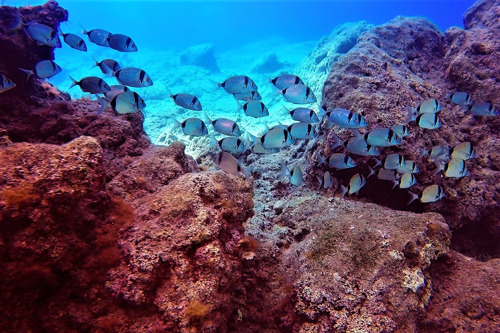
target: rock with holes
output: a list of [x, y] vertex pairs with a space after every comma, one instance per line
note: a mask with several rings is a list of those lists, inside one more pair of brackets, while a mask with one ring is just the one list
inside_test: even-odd
[[284, 207], [282, 214], [275, 219], [277, 224], [288, 230], [287, 246], [283, 253], [282, 269], [287, 277], [294, 295], [290, 304], [289, 315], [281, 318], [283, 323], [294, 322], [290, 330], [294, 332], [330, 332], [334, 331], [387, 332], [416, 331], [418, 316], [423, 314], [433, 292], [429, 271], [431, 264], [438, 258], [448, 252], [451, 235], [442, 217], [436, 213], [417, 214], [384, 209], [376, 205], [328, 198], [311, 194], [291, 201]]
[[118, 243], [126, 259], [120, 266], [110, 271], [107, 285], [112, 294], [118, 299], [135, 306], [157, 308], [165, 324], [165, 329], [172, 332], [218, 332], [225, 326], [235, 306], [233, 298], [241, 278], [241, 255], [238, 244], [243, 235], [243, 224], [252, 214], [252, 188], [248, 182], [223, 172], [203, 172], [182, 175], [151, 196], [140, 206], [136, 208], [136, 223], [125, 231]]

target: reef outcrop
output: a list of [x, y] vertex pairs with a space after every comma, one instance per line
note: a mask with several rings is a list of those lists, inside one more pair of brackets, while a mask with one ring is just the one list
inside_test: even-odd
[[[500, 256], [500, 248], [492, 241], [499, 236], [498, 231], [499, 220], [496, 214], [500, 200], [497, 183], [500, 176], [499, 157], [497, 151], [500, 120], [494, 117], [486, 121], [471, 115], [458, 105], [454, 105], [446, 98], [446, 94], [458, 91], [468, 91], [474, 101], [489, 100], [498, 106], [500, 93], [499, 74], [500, 55], [497, 50], [500, 43], [497, 20], [487, 18], [499, 8], [497, 1], [479, 1], [464, 15], [465, 30], [454, 27], [443, 33], [426, 19], [399, 17], [385, 24], [376, 27], [363, 34], [351, 51], [336, 62], [324, 86], [322, 103], [326, 108], [337, 107], [348, 108], [365, 115], [371, 127], [386, 127], [404, 123], [407, 116], [407, 107], [415, 107], [422, 101], [429, 98], [437, 98], [444, 106], [439, 116], [443, 125], [437, 130], [424, 130], [415, 125], [410, 126], [411, 135], [404, 138], [402, 146], [384, 149], [384, 154], [401, 153], [408, 159], [418, 162], [421, 171], [417, 176], [418, 185], [411, 190], [417, 191], [430, 184], [442, 184], [446, 193], [446, 199], [425, 206], [425, 210], [437, 211], [444, 215], [447, 223], [453, 231], [470, 230], [472, 225], [482, 236], [475, 235], [463, 243], [454, 242], [453, 248], [483, 259]], [[421, 156], [421, 150], [440, 144], [455, 145], [464, 141], [470, 141], [476, 146], [477, 158], [467, 162], [469, 176], [459, 179], [447, 178], [435, 173], [437, 167]], [[373, 179], [359, 194], [373, 202], [397, 209], [406, 209], [406, 203], [410, 197], [402, 190], [392, 190], [389, 183]], [[332, 142], [333, 130], [326, 130], [320, 149], [327, 155]], [[410, 208], [417, 212], [425, 211], [421, 205], [414, 203]], [[342, 139], [346, 139], [348, 134], [337, 130]], [[479, 239], [490, 244], [480, 248]]]
[[[280, 162], [273, 156], [245, 156], [255, 169], [253, 183], [220, 171], [207, 171], [186, 154], [181, 142], [165, 147], [152, 146], [143, 130], [143, 114], [117, 115], [109, 111], [97, 116], [98, 104], [90, 99], [73, 100], [46, 82], [24, 79], [16, 67], [32, 67], [39, 59], [53, 59], [52, 49], [32, 43], [21, 29], [7, 30], [0, 24], [0, 47], [5, 47], [7, 56], [0, 61], [0, 70], [20, 84], [0, 97], [0, 276], [0, 331], [5, 332], [302, 332], [395, 332], [500, 331], [498, 236], [500, 232], [497, 214], [499, 198], [498, 118], [486, 122], [474, 118], [444, 100], [447, 91], [468, 90], [475, 99], [491, 99], [499, 104], [498, 51], [498, 22], [492, 19], [500, 10], [499, 0], [479, 1], [464, 15], [465, 29], [451, 28], [444, 34], [425, 19], [400, 17], [376, 28], [363, 23], [339, 27], [313, 51], [301, 69], [327, 79], [323, 92], [323, 105], [345, 107], [364, 112], [370, 123], [385, 127], [404, 120], [406, 106], [434, 96], [443, 102], [442, 129], [430, 132], [412, 127], [412, 134], [398, 151], [422, 164], [419, 183], [444, 182], [448, 199], [428, 206], [412, 206], [416, 212], [398, 211], [408, 199], [400, 192], [392, 192], [379, 183], [366, 186], [358, 200], [344, 200], [309, 184], [318, 171], [309, 167], [305, 186], [293, 190], [283, 181], [276, 180]], [[415, 147], [430, 148], [423, 143], [456, 143], [465, 139], [477, 144], [478, 157], [470, 163], [471, 176], [454, 181], [437, 176]], [[68, 14], [52, 0], [43, 6], [20, 8], [22, 16], [56, 27]], [[300, 158], [303, 171], [314, 162], [310, 149], [328, 150], [332, 132], [324, 127], [318, 142], [296, 145], [289, 151], [292, 158]], [[3, 21], [16, 13], [11, 7], [1, 6], [0, 17]]]

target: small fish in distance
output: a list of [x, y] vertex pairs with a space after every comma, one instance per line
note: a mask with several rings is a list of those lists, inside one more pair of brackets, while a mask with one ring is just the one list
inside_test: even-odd
[[50, 60], [43, 60], [39, 62], [38, 62], [32, 70], [30, 70], [19, 68], [23, 72], [28, 75], [27, 76], [26, 80], [27, 80], [33, 75], [41, 79], [48, 78], [52, 77], [61, 72], [61, 67], [54, 62]]
[[225, 89], [225, 91], [231, 94], [243, 94], [252, 92], [258, 90], [257, 86], [253, 80], [247, 76], [243, 75], [236, 75], [238, 76], [233, 76], [227, 79], [221, 83], [217, 83], [217, 87], [221, 87]]
[[300, 84], [295, 84], [293, 85], [278, 91], [283, 95], [283, 98], [287, 101], [291, 103], [298, 104], [304, 104], [315, 103], [317, 100], [312, 90], [307, 86]]
[[145, 87], [153, 85], [153, 82], [147, 73], [143, 70], [139, 68], [131, 67], [126, 67], [118, 70], [115, 74], [116, 78], [120, 84], [132, 87]]
[[91, 94], [104, 93], [110, 91], [111, 89], [109, 86], [103, 79], [96, 77], [90, 76], [92, 77], [86, 77], [82, 79], [79, 81], [77, 81], [71, 77], [69, 78], [73, 81], [72, 82], [71, 86], [68, 88], [71, 88], [77, 85], [80, 86], [80, 87], [83, 92], [87, 92]]
[[82, 32], [82, 33], [88, 36], [88, 37], [91, 42], [100, 46], [109, 47], [108, 37], [112, 34], [108, 31], [103, 29], [95, 29], [88, 31], [87, 32], [84, 28]]
[[291, 86], [294, 85], [300, 84], [301, 85], [305, 85], [301, 78], [295, 75], [291, 74], [284, 74], [271, 79], [269, 79], [269, 82], [273, 84], [277, 89], [282, 90]]
[[108, 42], [110, 48], [114, 49], [121, 52], [137, 52], [138, 50], [137, 46], [136, 45], [132, 39], [128, 36], [121, 34], [110, 34], [107, 38], [107, 44]]
[[62, 36], [65, 43], [72, 48], [81, 51], [85, 52], [87, 51], [87, 47], [83, 39], [80, 37], [74, 34], [70, 33], [61, 33], [61, 37]]
[[290, 170], [289, 170], [284, 161], [281, 161], [281, 173], [278, 178], [279, 182], [280, 181], [286, 177], [289, 177], [290, 183], [296, 186], [300, 186], [302, 184], [303, 180], [303, 176], [302, 172], [300, 168], [297, 164]]
[[13, 81], [6, 77], [4, 74], [0, 73], [0, 93], [3, 93], [15, 87], [16, 85]]

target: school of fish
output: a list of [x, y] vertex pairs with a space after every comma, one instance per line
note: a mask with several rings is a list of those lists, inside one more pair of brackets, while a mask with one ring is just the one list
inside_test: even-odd
[[[408, 160], [401, 154], [389, 154], [379, 160], [382, 148], [400, 145], [410, 132], [409, 125], [413, 123], [424, 130], [438, 130], [442, 125], [438, 115], [442, 110], [442, 104], [436, 99], [423, 100], [417, 107], [407, 107], [408, 114], [405, 124], [395, 124], [389, 128], [374, 128], [362, 135], [358, 130], [367, 127], [368, 123], [362, 114], [342, 108], [323, 109], [314, 107], [317, 100], [311, 88], [299, 77], [293, 74], [283, 74], [269, 80], [284, 101], [298, 105], [292, 110], [285, 108], [295, 123], [288, 125], [278, 124], [257, 135], [246, 132], [233, 120], [225, 118], [211, 119], [203, 111], [202, 104], [196, 95], [184, 92], [174, 94], [168, 91], [168, 95], [178, 107], [202, 113], [201, 117], [188, 118], [183, 120], [173, 119], [184, 134], [190, 136], [211, 136], [212, 146], [218, 146], [221, 150], [214, 158], [215, 164], [224, 171], [234, 175], [242, 175], [249, 179], [252, 171], [250, 167], [245, 167], [236, 157], [249, 150], [257, 154], [274, 154], [300, 140], [316, 139], [321, 123], [330, 128], [334, 126], [351, 130], [353, 134], [351, 138], [343, 142], [333, 134], [334, 144], [330, 149], [346, 149], [327, 156], [316, 153], [317, 167], [326, 169], [318, 181], [321, 188], [327, 189], [333, 187], [335, 171], [357, 167], [352, 155], [372, 156], [375, 164], [366, 176], [358, 172], [352, 176], [348, 183], [340, 185], [342, 196], [356, 194], [365, 186], [367, 179], [373, 176], [391, 182], [395, 188], [408, 189], [417, 183], [416, 174], [420, 171], [416, 162]], [[137, 92], [132, 91], [129, 87], [138, 88], [154, 85], [152, 79], [143, 69], [134, 67], [123, 67], [113, 59], [93, 60], [103, 74], [114, 76], [121, 85], [108, 85], [103, 78], [92, 76], [72, 80], [71, 88], [78, 85], [83, 92], [95, 95], [100, 105], [99, 114], [109, 107], [117, 114], [127, 114], [143, 111], [147, 105]], [[436, 165], [436, 173], [442, 172], [444, 177], [459, 178], [468, 176], [467, 160], [475, 157], [475, 150], [472, 142], [463, 142], [452, 147], [445, 145], [436, 146], [427, 151], [421, 150], [421, 154]], [[266, 117], [270, 115], [254, 81], [248, 75], [235, 75], [216, 85], [233, 96], [238, 104], [238, 111], [242, 111], [248, 117], [257, 118]], [[31, 39], [40, 44], [52, 47], [62, 47], [59, 35], [69, 47], [84, 52], [88, 51], [84, 39], [73, 33], [63, 33], [39, 22], [26, 22], [20, 26]], [[83, 30], [89, 41], [102, 47], [108, 47], [120, 52], [135, 52], [139, 49], [130, 37], [122, 34], [115, 34], [103, 29]], [[499, 115], [499, 111], [491, 102], [481, 101], [475, 103], [467, 92], [454, 92], [446, 97], [454, 104], [462, 107], [476, 117], [493, 117]], [[31, 69], [18, 68], [26, 74], [26, 80], [32, 78], [42, 80], [61, 73], [61, 67], [48, 58], [39, 62]], [[411, 198], [409, 204], [415, 200], [425, 203], [438, 201], [446, 195], [442, 185], [433, 184], [426, 187], [418, 194], [408, 191]], [[300, 186], [303, 182], [303, 172], [297, 164], [290, 168], [282, 160], [280, 180], [288, 177], [291, 185]], [[0, 94], [17, 87], [12, 80], [0, 72]], [[207, 124], [215, 131], [227, 137], [217, 141]]]

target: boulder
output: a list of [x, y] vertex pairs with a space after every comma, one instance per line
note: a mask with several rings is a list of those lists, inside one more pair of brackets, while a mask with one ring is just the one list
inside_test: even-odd
[[219, 72], [220, 70], [217, 64], [216, 59], [214, 53], [214, 44], [199, 44], [191, 47], [184, 51], [180, 56], [180, 60], [181, 64], [186, 65], [191, 65], [196, 66], [203, 67], [210, 70], [214, 72]]

